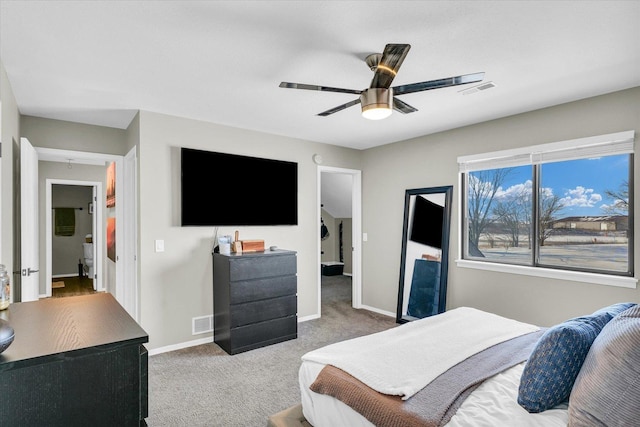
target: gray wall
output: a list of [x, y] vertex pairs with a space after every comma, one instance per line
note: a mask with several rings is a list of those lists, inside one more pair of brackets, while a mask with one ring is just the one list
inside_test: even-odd
[[343, 272], [347, 274], [352, 274], [353, 270], [352, 249], [353, 245], [352, 240], [352, 218], [340, 218], [339, 221], [341, 221], [343, 225], [343, 256], [344, 268]]
[[[220, 228], [218, 234], [233, 234], [237, 228], [241, 239], [265, 239], [265, 246], [276, 246], [297, 251], [298, 285], [298, 317], [317, 315], [319, 254], [317, 219], [317, 168], [312, 159], [314, 153], [322, 154], [325, 165], [360, 170], [361, 151], [315, 143], [149, 112], [140, 111], [140, 125], [139, 164], [140, 231], [141, 311], [142, 325], [150, 335], [149, 349], [203, 338], [202, 335], [191, 336], [192, 317], [210, 315], [213, 307], [211, 250], [213, 246], [214, 227], [180, 227], [180, 178], [179, 147], [185, 147], [298, 162], [298, 226]], [[201, 185], [220, 186], [238, 177], [217, 176], [215, 171], [211, 171], [211, 180]], [[233, 209], [221, 200], [208, 201], [211, 209]], [[164, 239], [166, 252], [154, 253], [154, 239]]]
[[70, 150], [104, 154], [123, 155], [127, 154], [127, 134], [125, 130], [69, 122], [28, 116], [21, 116], [21, 136], [28, 138], [31, 144], [35, 147]]
[[325, 240], [321, 240], [321, 261], [339, 261], [338, 256], [337, 222], [335, 218], [325, 210], [321, 208], [321, 218], [329, 233]]
[[[454, 185], [447, 299], [447, 307], [471, 306], [528, 322], [548, 326], [574, 316], [584, 314], [611, 303], [623, 301], [640, 302], [640, 290], [461, 268], [456, 266], [460, 236], [458, 225], [460, 188], [457, 170], [457, 156], [480, 153], [630, 130], [636, 130], [636, 142], [640, 137], [640, 87], [628, 90], [561, 105], [371, 149], [363, 152], [363, 232], [368, 232], [368, 242], [363, 242], [363, 304], [385, 310], [395, 312], [402, 232], [404, 193], [405, 189], [450, 185]], [[640, 265], [639, 234], [636, 230], [634, 241], [636, 270]], [[636, 172], [634, 194], [637, 206], [640, 196], [639, 176]], [[637, 228], [640, 223], [640, 210], [636, 206], [634, 219]], [[403, 171], [392, 180], [388, 179], [389, 171]], [[634, 170], [639, 171], [640, 155], [636, 154]]]

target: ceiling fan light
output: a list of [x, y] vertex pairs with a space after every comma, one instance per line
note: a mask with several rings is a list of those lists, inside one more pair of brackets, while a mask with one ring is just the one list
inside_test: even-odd
[[372, 120], [380, 120], [389, 117], [393, 111], [385, 105], [380, 105], [378, 106], [372, 106], [364, 107], [363, 105], [362, 112], [362, 116], [367, 119]]
[[378, 120], [383, 119], [391, 115], [393, 106], [393, 89], [372, 88], [364, 91], [360, 96], [360, 100], [362, 108], [362, 116], [367, 119], [372, 120]]

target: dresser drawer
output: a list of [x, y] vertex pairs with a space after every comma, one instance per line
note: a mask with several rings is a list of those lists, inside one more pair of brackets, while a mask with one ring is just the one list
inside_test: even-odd
[[234, 306], [231, 311], [231, 318], [230, 327], [233, 328], [263, 321], [295, 315], [297, 312], [297, 297], [294, 295], [246, 303]]
[[233, 282], [236, 281], [291, 275], [296, 275], [297, 270], [296, 265], [296, 255], [277, 255], [279, 256], [259, 257], [236, 258], [230, 259], [229, 274], [229, 280]]
[[229, 284], [230, 300], [230, 304], [238, 304], [271, 298], [297, 294], [297, 276], [293, 275], [291, 276], [277, 277], [233, 282]]
[[214, 342], [229, 354], [234, 354], [297, 338], [297, 252], [285, 250], [270, 250], [263, 252], [224, 255], [219, 253], [213, 253], [214, 266], [213, 270]]
[[267, 321], [232, 329], [230, 336], [230, 353], [233, 354], [296, 338], [297, 338], [297, 316], [290, 316], [284, 318]]

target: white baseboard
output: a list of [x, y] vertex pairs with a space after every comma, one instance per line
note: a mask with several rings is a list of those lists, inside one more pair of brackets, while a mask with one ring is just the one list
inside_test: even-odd
[[320, 315], [318, 314], [314, 314], [312, 315], [311, 315], [303, 317], [299, 317], [298, 319], [298, 323], [307, 321], [314, 320], [320, 318]]
[[[154, 349], [148, 352], [149, 356], [151, 356], [177, 350], [213, 342], [213, 335], [211, 336], [190, 341], [167, 346]], [[395, 317], [397, 314], [366, 306], [362, 306], [361, 309], [365, 309], [374, 312], [391, 317]], [[320, 318], [322, 316], [315, 314], [299, 318], [298, 319], [298, 323], [316, 319]]]
[[360, 308], [380, 314], [391, 317], [396, 317], [396, 313], [386, 311], [378, 309], [377, 308], [364, 305], [363, 304]]
[[154, 349], [148, 352], [149, 356], [182, 349], [195, 346], [214, 342], [213, 341], [213, 336], [203, 338], [182, 343], [167, 346]]

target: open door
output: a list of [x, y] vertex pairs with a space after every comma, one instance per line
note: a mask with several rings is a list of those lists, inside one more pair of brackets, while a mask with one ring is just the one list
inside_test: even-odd
[[98, 291], [98, 282], [97, 278], [102, 274], [102, 264], [99, 260], [97, 253], [101, 240], [98, 234], [98, 225], [97, 220], [99, 212], [97, 212], [98, 200], [98, 189], [97, 185], [93, 185], [92, 190], [92, 204], [94, 211], [91, 216], [92, 222], [92, 238], [94, 243], [92, 247], [93, 247], [92, 259], [94, 260], [94, 275], [88, 278], [92, 280], [92, 286], [94, 291]]
[[123, 243], [123, 254], [121, 266], [123, 271], [124, 295], [121, 303], [126, 310], [136, 321], [140, 321], [138, 280], [137, 273], [138, 268], [137, 263], [137, 237], [138, 233], [137, 220], [137, 152], [136, 147], [133, 147], [124, 158], [123, 169], [123, 196], [122, 198], [124, 206], [122, 218], [123, 228], [123, 236], [127, 236]]
[[21, 302], [34, 301], [39, 299], [39, 260], [38, 205], [38, 155], [34, 148], [26, 138], [21, 138], [20, 151], [20, 184], [21, 206]]

